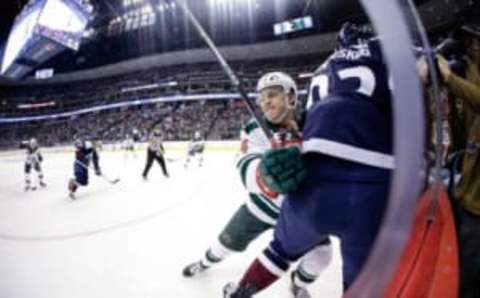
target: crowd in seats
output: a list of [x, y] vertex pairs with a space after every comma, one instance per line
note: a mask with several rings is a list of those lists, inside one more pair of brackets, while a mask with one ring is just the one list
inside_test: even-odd
[[[145, 138], [154, 126], [163, 132], [165, 140], [189, 140], [195, 131], [201, 131], [208, 139], [217, 140], [237, 139], [242, 123], [248, 120], [249, 116], [244, 107], [235, 100], [224, 100], [207, 100], [198, 102], [163, 102], [112, 109], [51, 120], [18, 123], [0, 126], [0, 148], [15, 148], [18, 141], [36, 137], [45, 147], [71, 143], [75, 136], [94, 136], [109, 142], [116, 142], [123, 139], [134, 128], [138, 129]], [[0, 118], [39, 116], [78, 111], [84, 109], [118, 103], [126, 103], [138, 100], [184, 95], [213, 94], [235, 92], [228, 78], [216, 63], [205, 63], [203, 64], [174, 66], [130, 73], [118, 76], [88, 81], [83, 81], [53, 85], [49, 84], [22, 86], [2, 86], [0, 96]], [[312, 73], [320, 63], [319, 57], [306, 57], [302, 59], [273, 61], [236, 62], [231, 65], [242, 79], [245, 89], [249, 92], [255, 91], [256, 82], [263, 73], [271, 71], [282, 71], [288, 73], [297, 79], [300, 89], [306, 89], [309, 77], [299, 78], [301, 74]], [[53, 105], [29, 108], [28, 105], [33, 105], [53, 102]]]
[[245, 122], [249, 120], [250, 116], [240, 100], [206, 100], [199, 101], [167, 102], [112, 110], [86, 114], [62, 119], [4, 125], [0, 129], [0, 149], [15, 149], [22, 140], [35, 137], [42, 146], [56, 146], [72, 144], [75, 138], [82, 137], [97, 139], [105, 143], [111, 143], [122, 142], [127, 136], [131, 136], [134, 129], [139, 131], [142, 141], [146, 141], [152, 130], [159, 130], [162, 134], [163, 139], [167, 141], [171, 140], [180, 141], [190, 140], [196, 131], [200, 131], [207, 140], [227, 140], [238, 139], [241, 127]]
[[[123, 75], [100, 79], [52, 85], [47, 84], [24, 86], [2, 86], [0, 96], [0, 117], [13, 117], [32, 116], [63, 112], [73, 111], [94, 106], [142, 99], [180, 95], [221, 93], [233, 91], [231, 83], [220, 67], [214, 63], [194, 65], [185, 65], [151, 69], [147, 71], [134, 72]], [[237, 62], [232, 65], [243, 81], [245, 88], [253, 92], [257, 81], [263, 73], [271, 71], [282, 71], [290, 74], [298, 80], [299, 89], [305, 88], [308, 83], [308, 78], [299, 78], [300, 73], [312, 73], [321, 61], [318, 57], [307, 57], [303, 59], [255, 62]], [[20, 110], [19, 105], [26, 104], [51, 103], [55, 104], [46, 106]]]

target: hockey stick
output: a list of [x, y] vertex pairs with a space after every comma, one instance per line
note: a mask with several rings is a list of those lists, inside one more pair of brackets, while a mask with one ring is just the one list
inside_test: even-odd
[[165, 160], [169, 162], [175, 162], [179, 161], [183, 159], [185, 159], [185, 157], [184, 156], [180, 156], [175, 158], [169, 157], [165, 157]]
[[413, 21], [417, 27], [419, 31], [420, 40], [425, 50], [426, 54], [425, 56], [427, 60], [429, 71], [428, 71], [433, 88], [433, 100], [435, 104], [434, 118], [435, 132], [436, 133], [434, 146], [435, 152], [434, 181], [435, 181], [434, 198], [431, 210], [430, 209], [432, 215], [438, 207], [438, 202], [440, 199], [440, 192], [442, 184], [441, 172], [442, 166], [442, 149], [443, 137], [442, 126], [443, 128], [442, 119], [441, 103], [440, 94], [440, 79], [436, 62], [435, 53], [430, 44], [427, 33], [419, 14], [412, 0], [406, 0], [407, 5], [411, 12], [413, 17]]
[[238, 77], [222, 55], [210, 37], [204, 29], [197, 19], [190, 10], [188, 6], [184, 0], [176, 0], [182, 9], [184, 13], [188, 18], [197, 32], [207, 45], [219, 63], [225, 73], [226, 73], [234, 87], [235, 87], [241, 96], [241, 97], [247, 106], [247, 108], [256, 121], [259, 125], [263, 132], [270, 140], [273, 136], [262, 116], [255, 110], [255, 104], [251, 101], [243, 87], [241, 82]]
[[[102, 172], [99, 176], [103, 178], [106, 181], [111, 184], [117, 184], [120, 180], [119, 178], [111, 179], [103, 174]], [[89, 167], [83, 163], [77, 160], [75, 160], [75, 164], [76, 163], [82, 167], [87, 170], [91, 169], [93, 168]]]

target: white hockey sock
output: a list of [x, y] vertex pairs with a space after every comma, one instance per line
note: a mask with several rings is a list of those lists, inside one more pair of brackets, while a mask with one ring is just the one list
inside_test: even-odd
[[201, 261], [202, 265], [209, 267], [220, 262], [234, 253], [235, 252], [227, 248], [218, 241], [216, 241], [207, 251]]
[[307, 288], [306, 287], [314, 282], [318, 276], [314, 275], [310, 275], [304, 271], [301, 267], [302, 266], [298, 266], [296, 270], [294, 271], [293, 282], [296, 286], [303, 288]]
[[310, 284], [314, 282], [317, 277], [326, 269], [331, 262], [332, 258], [332, 248], [330, 243], [325, 245], [321, 245], [316, 247], [305, 255], [297, 267], [294, 277], [294, 284], [300, 287], [305, 287]]
[[30, 174], [28, 173], [29, 174], [25, 174], [25, 182], [27, 187], [29, 187], [31, 184]]
[[38, 179], [40, 183], [43, 182], [44, 175], [43, 174], [40, 170], [38, 173]]

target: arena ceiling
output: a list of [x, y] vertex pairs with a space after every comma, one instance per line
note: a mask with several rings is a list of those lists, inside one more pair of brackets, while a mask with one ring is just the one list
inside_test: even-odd
[[[175, 0], [90, 0], [94, 8], [95, 16], [89, 27], [93, 34], [87, 38], [78, 52], [67, 51], [41, 67], [54, 68], [56, 73], [64, 73], [95, 68], [145, 56], [157, 55], [162, 53], [204, 47], [203, 43], [183, 19], [179, 8], [174, 6]], [[300, 0], [296, 1], [280, 0], [188, 0], [192, 10], [213, 37], [214, 41], [220, 46], [236, 46], [306, 37], [335, 31], [344, 21], [363, 18], [358, 0]], [[458, 20], [458, 16], [474, 5], [474, 0], [419, 0], [415, 2], [422, 6], [424, 21], [432, 28], [451, 24]], [[130, 11], [140, 9], [145, 6], [150, 6], [160, 22], [150, 27], [122, 32], [113, 35], [109, 34], [110, 25], [116, 20], [124, 20]], [[0, 50], [3, 46], [15, 17], [28, 0], [1, 0], [0, 5]], [[315, 24], [314, 29], [279, 37], [273, 34], [273, 24], [305, 15], [313, 16]], [[249, 6], [249, 10], [243, 11], [239, 8]], [[237, 10], [235, 3], [239, 5]]]

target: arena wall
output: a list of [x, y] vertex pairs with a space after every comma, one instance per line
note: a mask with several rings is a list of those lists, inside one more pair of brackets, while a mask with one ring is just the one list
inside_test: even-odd
[[[238, 152], [240, 148], [240, 141], [236, 140], [237, 141], [209, 141], [205, 142], [206, 146], [204, 151], [208, 152]], [[167, 155], [169, 152], [176, 153], [186, 152], [188, 147], [189, 141], [165, 141], [164, 145]], [[68, 146], [62, 146], [41, 148], [42, 153], [57, 153], [74, 152], [74, 145], [70, 145]], [[111, 152], [122, 151], [122, 143], [113, 143], [109, 144], [103, 144], [100, 152]], [[0, 158], [5, 157], [15, 157], [19, 155], [23, 156], [26, 150], [18, 150], [14, 150], [0, 151]], [[148, 143], [137, 143], [135, 147], [137, 152], [145, 151]]]

